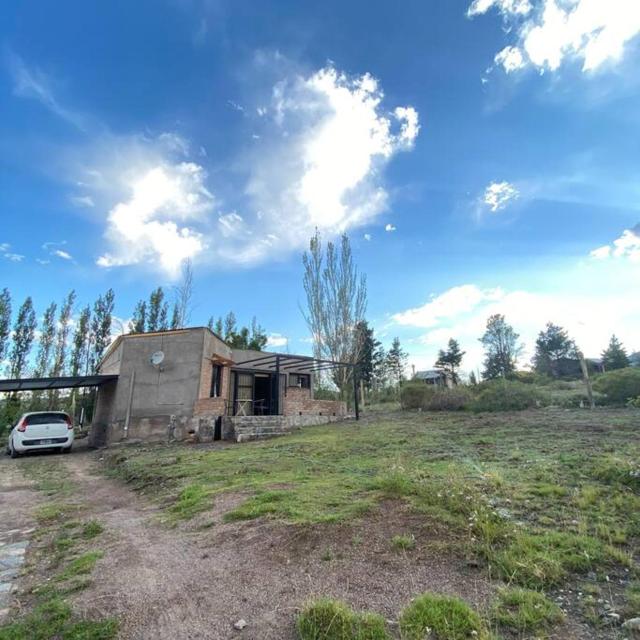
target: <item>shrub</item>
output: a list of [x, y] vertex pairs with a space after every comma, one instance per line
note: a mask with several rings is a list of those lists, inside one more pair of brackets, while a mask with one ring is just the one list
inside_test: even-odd
[[492, 620], [502, 626], [519, 632], [528, 631], [536, 632], [561, 622], [564, 616], [560, 608], [542, 593], [522, 588], [504, 588], [499, 590], [497, 599], [492, 608], [491, 615]]
[[629, 367], [627, 368], [611, 371], [600, 375], [594, 380], [593, 386], [596, 391], [603, 393], [606, 397], [606, 401], [611, 404], [624, 404], [630, 399], [640, 396], [640, 369]]
[[631, 408], [640, 408], [640, 394], [638, 397], [632, 398], [627, 402], [627, 406]]
[[322, 598], [308, 604], [299, 615], [296, 624], [300, 640], [389, 640], [390, 637], [387, 632], [384, 619], [380, 615], [371, 613], [356, 613], [347, 605], [340, 601]]
[[500, 379], [484, 382], [478, 385], [478, 394], [471, 404], [472, 410], [489, 412], [500, 411], [522, 410], [541, 405], [546, 403], [547, 399], [545, 395], [533, 385]]
[[461, 385], [451, 388], [428, 385], [423, 382], [411, 382], [402, 387], [400, 395], [401, 404], [403, 409], [419, 409], [433, 411], [461, 410], [466, 408], [470, 402], [472, 395], [469, 388]]
[[399, 622], [402, 640], [424, 640], [424, 638], [433, 638], [433, 640], [467, 640], [471, 637], [481, 640], [486, 640], [490, 637], [485, 625], [479, 615], [460, 598], [425, 593], [417, 598], [402, 611]]

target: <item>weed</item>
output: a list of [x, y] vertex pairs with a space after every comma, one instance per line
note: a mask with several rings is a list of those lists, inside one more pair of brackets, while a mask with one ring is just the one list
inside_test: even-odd
[[91, 520], [84, 524], [81, 535], [86, 540], [92, 539], [99, 535], [104, 531], [103, 527], [100, 523], [95, 520]]
[[399, 621], [400, 630], [403, 640], [422, 640], [427, 637], [436, 640], [467, 640], [471, 637], [481, 640], [488, 640], [490, 636], [485, 624], [479, 615], [465, 602], [458, 598], [426, 593], [417, 598], [402, 611]]
[[497, 598], [491, 610], [491, 619], [500, 625], [515, 631], [527, 631], [534, 632], [542, 630], [562, 621], [563, 613], [559, 607], [542, 593], [522, 588], [503, 588], [498, 591]]
[[55, 580], [61, 582], [82, 575], [90, 574], [96, 563], [103, 555], [101, 551], [93, 551], [91, 552], [87, 552], [72, 560], [62, 572], [56, 576]]
[[415, 536], [412, 534], [408, 534], [404, 535], [396, 535], [392, 537], [391, 543], [394, 549], [398, 551], [404, 551], [409, 550], [414, 548], [416, 544]]
[[185, 487], [179, 494], [175, 504], [171, 507], [171, 511], [177, 519], [188, 519], [192, 517], [196, 514], [206, 509], [210, 506], [209, 498], [211, 492], [201, 484], [192, 484]]

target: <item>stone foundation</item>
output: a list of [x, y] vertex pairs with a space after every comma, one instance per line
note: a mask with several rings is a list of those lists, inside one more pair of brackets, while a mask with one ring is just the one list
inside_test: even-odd
[[240, 442], [268, 438], [287, 434], [299, 430], [303, 427], [320, 425], [338, 421], [343, 419], [342, 417], [326, 416], [304, 415], [300, 416], [235, 416], [222, 418], [222, 439]]
[[288, 387], [284, 402], [283, 412], [285, 416], [302, 416], [306, 415], [317, 416], [345, 417], [347, 413], [346, 403], [342, 401], [322, 400], [317, 400], [312, 397], [311, 390], [297, 387]]

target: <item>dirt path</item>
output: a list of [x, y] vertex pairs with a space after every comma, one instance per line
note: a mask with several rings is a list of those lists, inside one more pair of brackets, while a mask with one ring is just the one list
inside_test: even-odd
[[[412, 531], [424, 540], [430, 536], [420, 519], [396, 506], [384, 508], [367, 522], [331, 527], [287, 527], [269, 522], [221, 523], [221, 514], [231, 508], [234, 496], [219, 501], [208, 516], [210, 527], [197, 530], [193, 525], [170, 528], [159, 523], [157, 508], [116, 481], [97, 475], [92, 454], [80, 453], [62, 458], [79, 489], [76, 498], [89, 506], [88, 514], [104, 523], [106, 534], [100, 543], [105, 555], [95, 568], [93, 585], [76, 597], [73, 608], [92, 617], [116, 615], [120, 620], [122, 639], [223, 639], [282, 640], [295, 637], [294, 622], [296, 609], [313, 595], [328, 595], [345, 599], [357, 608], [376, 610], [392, 620], [413, 595], [426, 590], [457, 594], [478, 605], [486, 601], [491, 589], [479, 573], [467, 569], [463, 560], [456, 563], [435, 552], [410, 557], [390, 551], [389, 539], [400, 531]], [[242, 632], [234, 629], [233, 624], [243, 618], [248, 624]]]
[[16, 466], [11, 464], [8, 458], [3, 457], [0, 461], [0, 625], [8, 616], [10, 607], [13, 603], [12, 593], [25, 558], [34, 524], [32, 513], [32, 506], [38, 502], [40, 497], [37, 492], [22, 476]]

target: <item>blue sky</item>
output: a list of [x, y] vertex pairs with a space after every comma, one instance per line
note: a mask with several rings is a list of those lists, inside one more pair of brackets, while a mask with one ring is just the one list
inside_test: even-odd
[[640, 180], [640, 6], [631, 0], [420, 0], [397, 4], [385, 2], [226, 2], [211, 0], [175, 0], [43, 3], [29, 0], [0, 7], [0, 269], [17, 302], [31, 294], [39, 311], [74, 287], [82, 304], [112, 286], [116, 292], [116, 315], [126, 322], [136, 301], [159, 284], [171, 289], [184, 259], [192, 259], [196, 275], [194, 324], [231, 310], [246, 323], [254, 314], [273, 337], [272, 345], [296, 352], [309, 350], [302, 314], [301, 253], [316, 225], [327, 239], [347, 231], [357, 260], [369, 283], [369, 318], [385, 342], [399, 335], [417, 367], [431, 366], [436, 352], [450, 336], [458, 337], [468, 353], [464, 368], [477, 368], [482, 355], [477, 341], [489, 313], [505, 312], [529, 348], [536, 333], [549, 320], [565, 325], [588, 355], [598, 355], [614, 330], [632, 350], [640, 349]]

